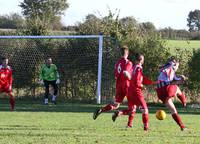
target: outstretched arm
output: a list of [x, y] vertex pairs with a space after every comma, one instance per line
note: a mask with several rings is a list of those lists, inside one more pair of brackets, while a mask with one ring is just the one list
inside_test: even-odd
[[148, 85], [152, 85], [157, 83], [158, 82], [154, 82], [146, 76], [143, 75], [143, 84]]
[[132, 62], [128, 62], [128, 63], [125, 68], [123, 72], [124, 76], [130, 80], [131, 80], [132, 66]]

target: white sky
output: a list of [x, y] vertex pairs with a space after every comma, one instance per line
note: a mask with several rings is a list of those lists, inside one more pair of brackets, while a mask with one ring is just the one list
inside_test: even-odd
[[[139, 22], [145, 22], [149, 21], [153, 23], [158, 29], [162, 28], [169, 27], [176, 29], [187, 29], [187, 19], [188, 15], [191, 10], [200, 9], [200, 0], [67, 0], [70, 5], [62, 19], [62, 22], [66, 25], [73, 25], [78, 22], [82, 22], [87, 14], [94, 14], [98, 16], [103, 15], [101, 16], [106, 16], [108, 13], [108, 6], [114, 13], [116, 8], [120, 10], [120, 17], [131, 16], [135, 17]], [[0, 15], [7, 14], [14, 12], [21, 13], [21, 8], [17, 5], [24, 0], [0, 0]]]

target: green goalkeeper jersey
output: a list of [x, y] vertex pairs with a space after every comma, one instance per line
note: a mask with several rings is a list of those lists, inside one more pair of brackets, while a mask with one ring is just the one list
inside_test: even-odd
[[57, 66], [55, 64], [51, 64], [49, 68], [45, 63], [41, 68], [40, 73], [40, 79], [42, 80], [53, 81], [58, 79], [59, 78], [58, 69], [57, 71]]

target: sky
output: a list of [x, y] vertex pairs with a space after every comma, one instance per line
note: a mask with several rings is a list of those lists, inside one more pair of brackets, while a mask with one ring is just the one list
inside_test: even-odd
[[[187, 24], [187, 18], [190, 11], [194, 11], [196, 9], [200, 9], [200, 0], [67, 0], [69, 4], [69, 8], [65, 11], [65, 15], [62, 18], [62, 23], [65, 25], [74, 25], [79, 22], [83, 22], [86, 15], [90, 14], [94, 14], [98, 17], [102, 17], [108, 15], [109, 8], [114, 13], [116, 9], [120, 10], [119, 17], [133, 16], [138, 22], [152, 22], [158, 30], [159, 29], [169, 27], [176, 29], [188, 29]], [[0, 15], [8, 14], [16, 12], [21, 14], [21, 8], [17, 5], [24, 0], [0, 0]]]

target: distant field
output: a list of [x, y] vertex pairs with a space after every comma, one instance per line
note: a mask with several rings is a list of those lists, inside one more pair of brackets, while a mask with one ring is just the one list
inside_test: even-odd
[[200, 40], [187, 40], [189, 41], [185, 40], [167, 40], [167, 42], [166, 40], [167, 44], [169, 47], [174, 49], [175, 48], [179, 48], [194, 49], [200, 49]]

